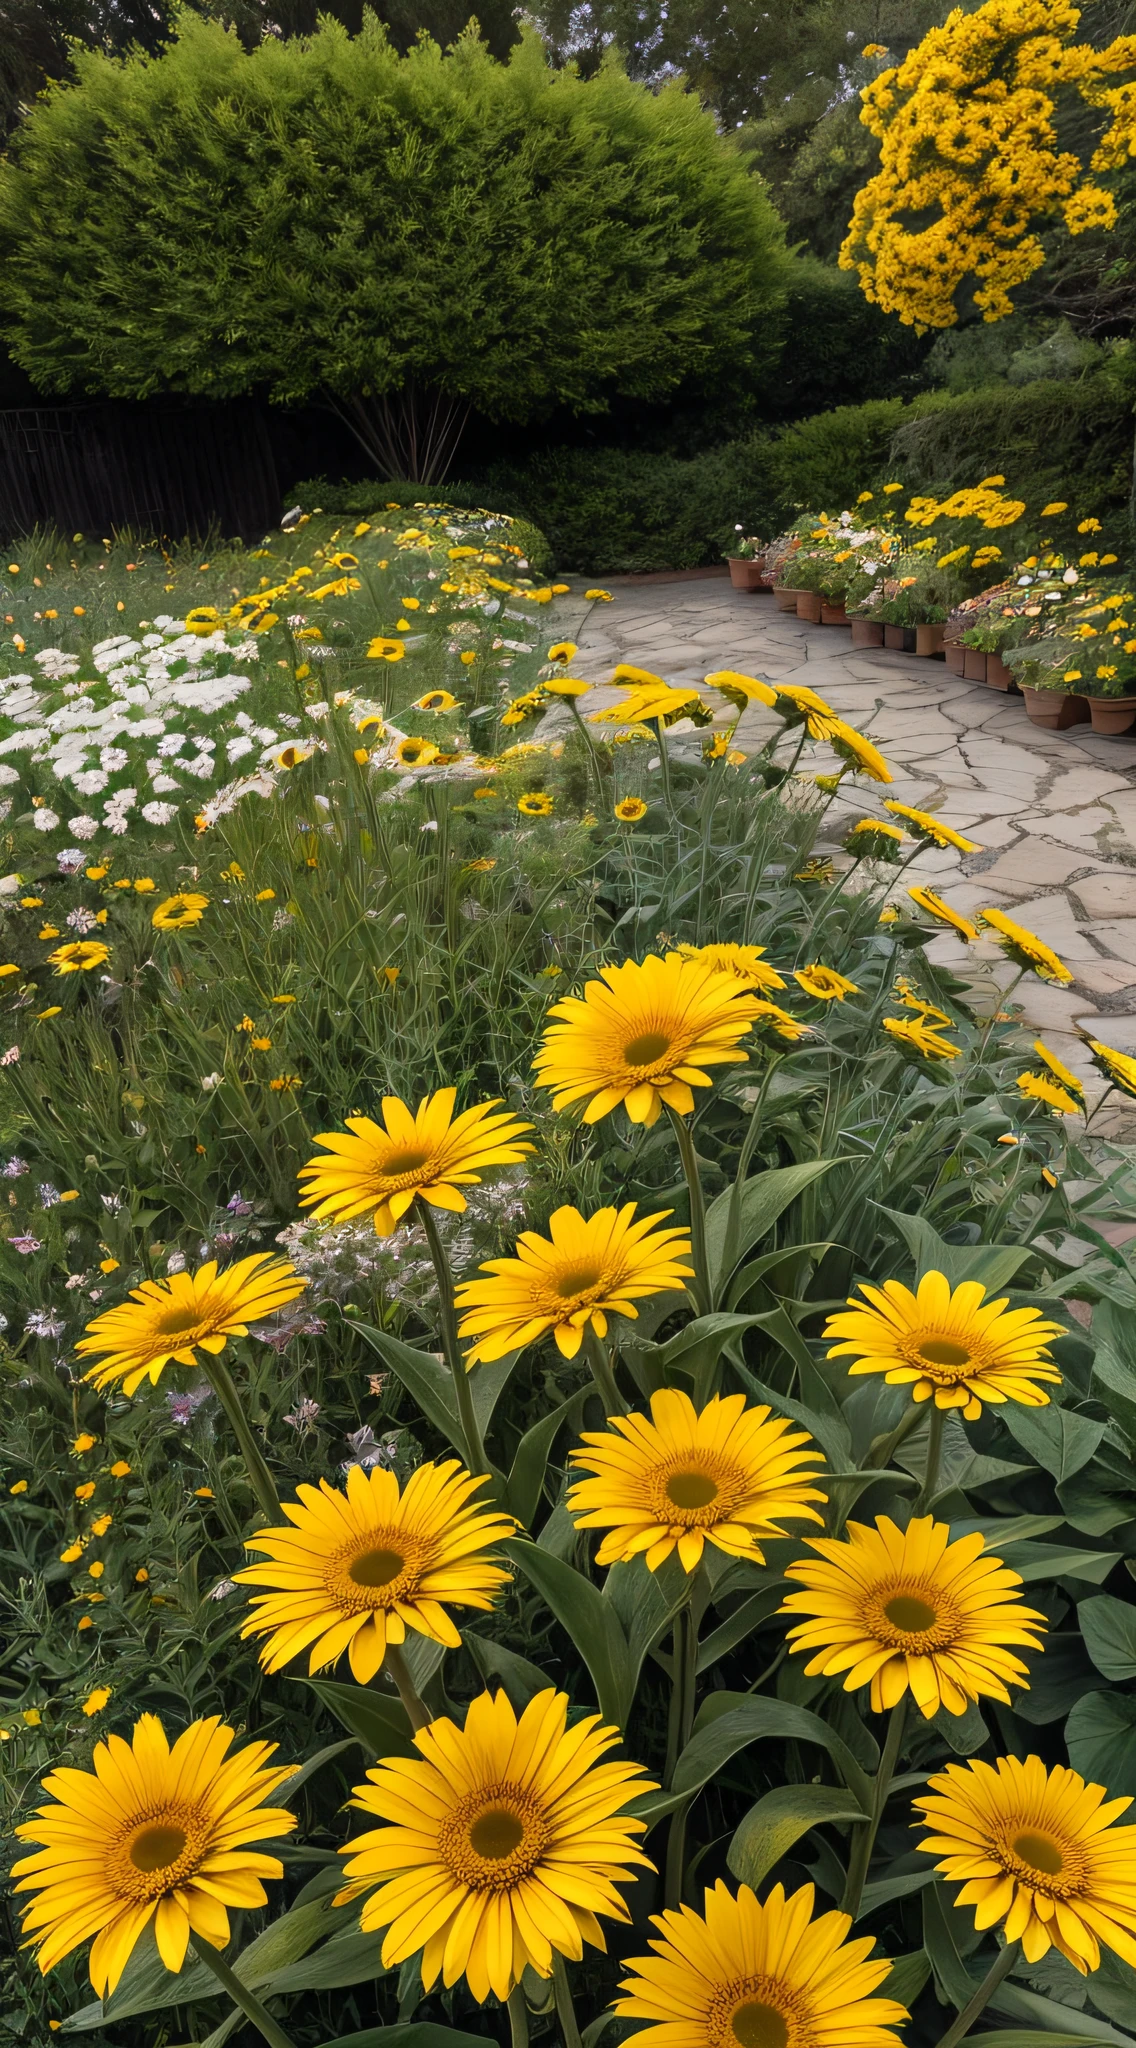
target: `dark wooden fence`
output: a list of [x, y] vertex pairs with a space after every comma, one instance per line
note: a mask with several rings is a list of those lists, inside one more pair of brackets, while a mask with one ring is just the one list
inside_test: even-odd
[[264, 410], [254, 403], [207, 407], [104, 402], [65, 406], [34, 406], [0, 411], [0, 536], [10, 539], [42, 526], [100, 536], [122, 528], [174, 538], [203, 535], [218, 524], [224, 535], [252, 538], [278, 522], [281, 508], [280, 487]]

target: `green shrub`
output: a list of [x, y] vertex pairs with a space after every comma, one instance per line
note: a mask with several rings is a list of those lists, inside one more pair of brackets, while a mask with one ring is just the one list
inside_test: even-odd
[[1132, 486], [1133, 446], [1133, 399], [1136, 394], [1136, 363], [1126, 351], [1117, 353], [1100, 371], [1077, 382], [1046, 379], [1020, 385], [995, 385], [956, 395], [929, 393], [913, 401], [893, 437], [890, 453], [896, 474], [912, 487], [932, 491], [973, 485], [990, 473], [1003, 473], [1017, 496], [1039, 503], [1062, 498], [1086, 515], [1107, 519], [1126, 512]]
[[[310, 514], [316, 507], [332, 515], [367, 517], [377, 510], [397, 506], [408, 509], [426, 504], [450, 506], [467, 512], [476, 500], [477, 509], [508, 514], [510, 508], [501, 502], [487, 503], [476, 485], [451, 484], [429, 494], [421, 484], [372, 481], [332, 484], [322, 477], [298, 483], [289, 495], [289, 504], [297, 504]], [[532, 571], [539, 576], [550, 574], [556, 565], [555, 553], [543, 531], [530, 520], [514, 517], [510, 539], [523, 550]]]
[[881, 392], [910, 390], [917, 380], [932, 343], [865, 300], [856, 280], [833, 266], [804, 256], [795, 261], [789, 273], [785, 312], [785, 338], [776, 376], [761, 394], [762, 412], [769, 417], [794, 419], [839, 406], [856, 405]]
[[592, 80], [552, 70], [537, 37], [528, 35], [503, 66], [467, 37], [446, 54], [426, 40], [400, 58], [370, 15], [355, 38], [328, 18], [310, 40], [265, 41], [249, 54], [218, 26], [185, 14], [178, 38], [156, 59], [77, 56], [77, 84], [50, 88], [29, 116], [0, 172], [0, 258], [4, 337], [40, 389], [143, 397], [161, 389], [223, 398], [261, 388], [279, 403], [329, 396], [376, 464], [429, 480], [471, 405], [490, 420], [529, 421], [554, 411], [603, 412], [614, 393], [655, 405], [676, 390], [750, 390], [777, 357], [785, 262], [782, 226], [765, 191], [695, 99], [676, 85], [655, 95], [608, 62]]

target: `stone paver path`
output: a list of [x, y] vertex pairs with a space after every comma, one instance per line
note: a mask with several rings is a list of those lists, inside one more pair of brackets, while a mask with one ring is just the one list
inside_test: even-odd
[[[882, 812], [882, 798], [892, 796], [937, 815], [982, 846], [974, 855], [926, 848], [902, 879], [928, 882], [965, 915], [998, 904], [1054, 947], [1076, 977], [1072, 987], [1051, 986], [1028, 974], [1012, 998], [1049, 1044], [1085, 1081], [1091, 1100], [1102, 1089], [1078, 1031], [1136, 1054], [1136, 736], [1104, 737], [1082, 727], [1061, 735], [1032, 726], [1021, 700], [948, 673], [942, 662], [879, 649], [852, 649], [849, 628], [811, 626], [775, 609], [772, 595], [735, 592], [724, 579], [615, 586], [612, 604], [596, 604], [581, 628], [579, 672], [597, 681], [618, 661], [632, 662], [677, 683], [698, 681], [715, 668], [731, 667], [773, 682], [807, 683], [879, 746], [893, 772], [893, 784], [847, 783], [825, 822], [825, 851], [839, 843], [852, 817]], [[973, 983], [980, 1006], [983, 981], [992, 997], [1016, 972], [990, 940], [969, 948], [945, 930], [929, 952]], [[739, 724], [738, 743], [759, 746], [778, 723], [770, 712], [752, 706]], [[820, 748], [810, 751], [810, 767], [832, 769], [839, 763]], [[588, 700], [596, 710], [622, 693], [603, 691]]]

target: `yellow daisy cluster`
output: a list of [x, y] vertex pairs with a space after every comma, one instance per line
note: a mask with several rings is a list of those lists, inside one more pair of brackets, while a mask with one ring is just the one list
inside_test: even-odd
[[[956, 9], [897, 66], [886, 67], [863, 92], [862, 121], [882, 146], [880, 169], [857, 194], [850, 227], [840, 252], [840, 267], [856, 272], [866, 297], [921, 329], [956, 325], [958, 288], [972, 275], [978, 280], [972, 302], [989, 322], [1013, 312], [1012, 292], [1041, 267], [1045, 254], [1033, 224], [1060, 212], [1071, 234], [1116, 223], [1115, 202], [1089, 173], [1117, 169], [1133, 154], [1133, 87], [1123, 76], [1136, 65], [1136, 37], [1120, 37], [1102, 52], [1074, 42], [1081, 12], [1067, 0], [988, 0], [970, 14]], [[1059, 148], [1055, 118], [1057, 96], [1070, 90], [1113, 117], [1087, 168], [1076, 154]]]

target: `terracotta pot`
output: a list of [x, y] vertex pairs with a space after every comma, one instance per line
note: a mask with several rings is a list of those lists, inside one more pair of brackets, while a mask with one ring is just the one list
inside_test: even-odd
[[[1050, 690], [1040, 690], [1023, 685], [1022, 694], [1030, 721], [1048, 730], [1063, 730], [1089, 721], [1090, 715], [1089, 700], [1080, 695]], [[1136, 701], [1131, 709], [1136, 716]]]
[[1018, 686], [1012, 672], [995, 653], [988, 653], [986, 657], [986, 673], [985, 680], [987, 685], [1005, 691], [1016, 690]]
[[1129, 731], [1136, 722], [1136, 697], [1120, 698], [1090, 698], [1088, 702], [1093, 732], [1116, 735]]
[[965, 668], [965, 656], [967, 652], [960, 643], [952, 641], [944, 641], [944, 653], [947, 671], [962, 676]]
[[916, 625], [916, 654], [921, 657], [928, 658], [942, 654], [944, 650], [944, 625], [940, 623], [929, 623]]
[[791, 587], [781, 586], [773, 589], [778, 610], [789, 612], [795, 612], [798, 598], [802, 593]]
[[763, 570], [761, 560], [732, 557], [727, 558], [732, 587], [740, 590], [751, 591], [761, 588], [763, 584]]
[[879, 623], [865, 619], [855, 619], [851, 621], [852, 643], [853, 647], [878, 647], [884, 645], [884, 627]]
[[819, 592], [802, 591], [797, 594], [796, 613], [798, 619], [811, 623], [821, 623], [822, 600]]
[[844, 600], [829, 600], [822, 597], [821, 608], [821, 623], [825, 625], [843, 625], [847, 624], [846, 608]]
[[884, 643], [885, 647], [900, 651], [915, 652], [916, 636], [914, 628], [892, 625], [884, 625]]
[[966, 679], [982, 682], [986, 682], [987, 664], [987, 655], [982, 651], [965, 646], [963, 650], [963, 664], [962, 673]]

